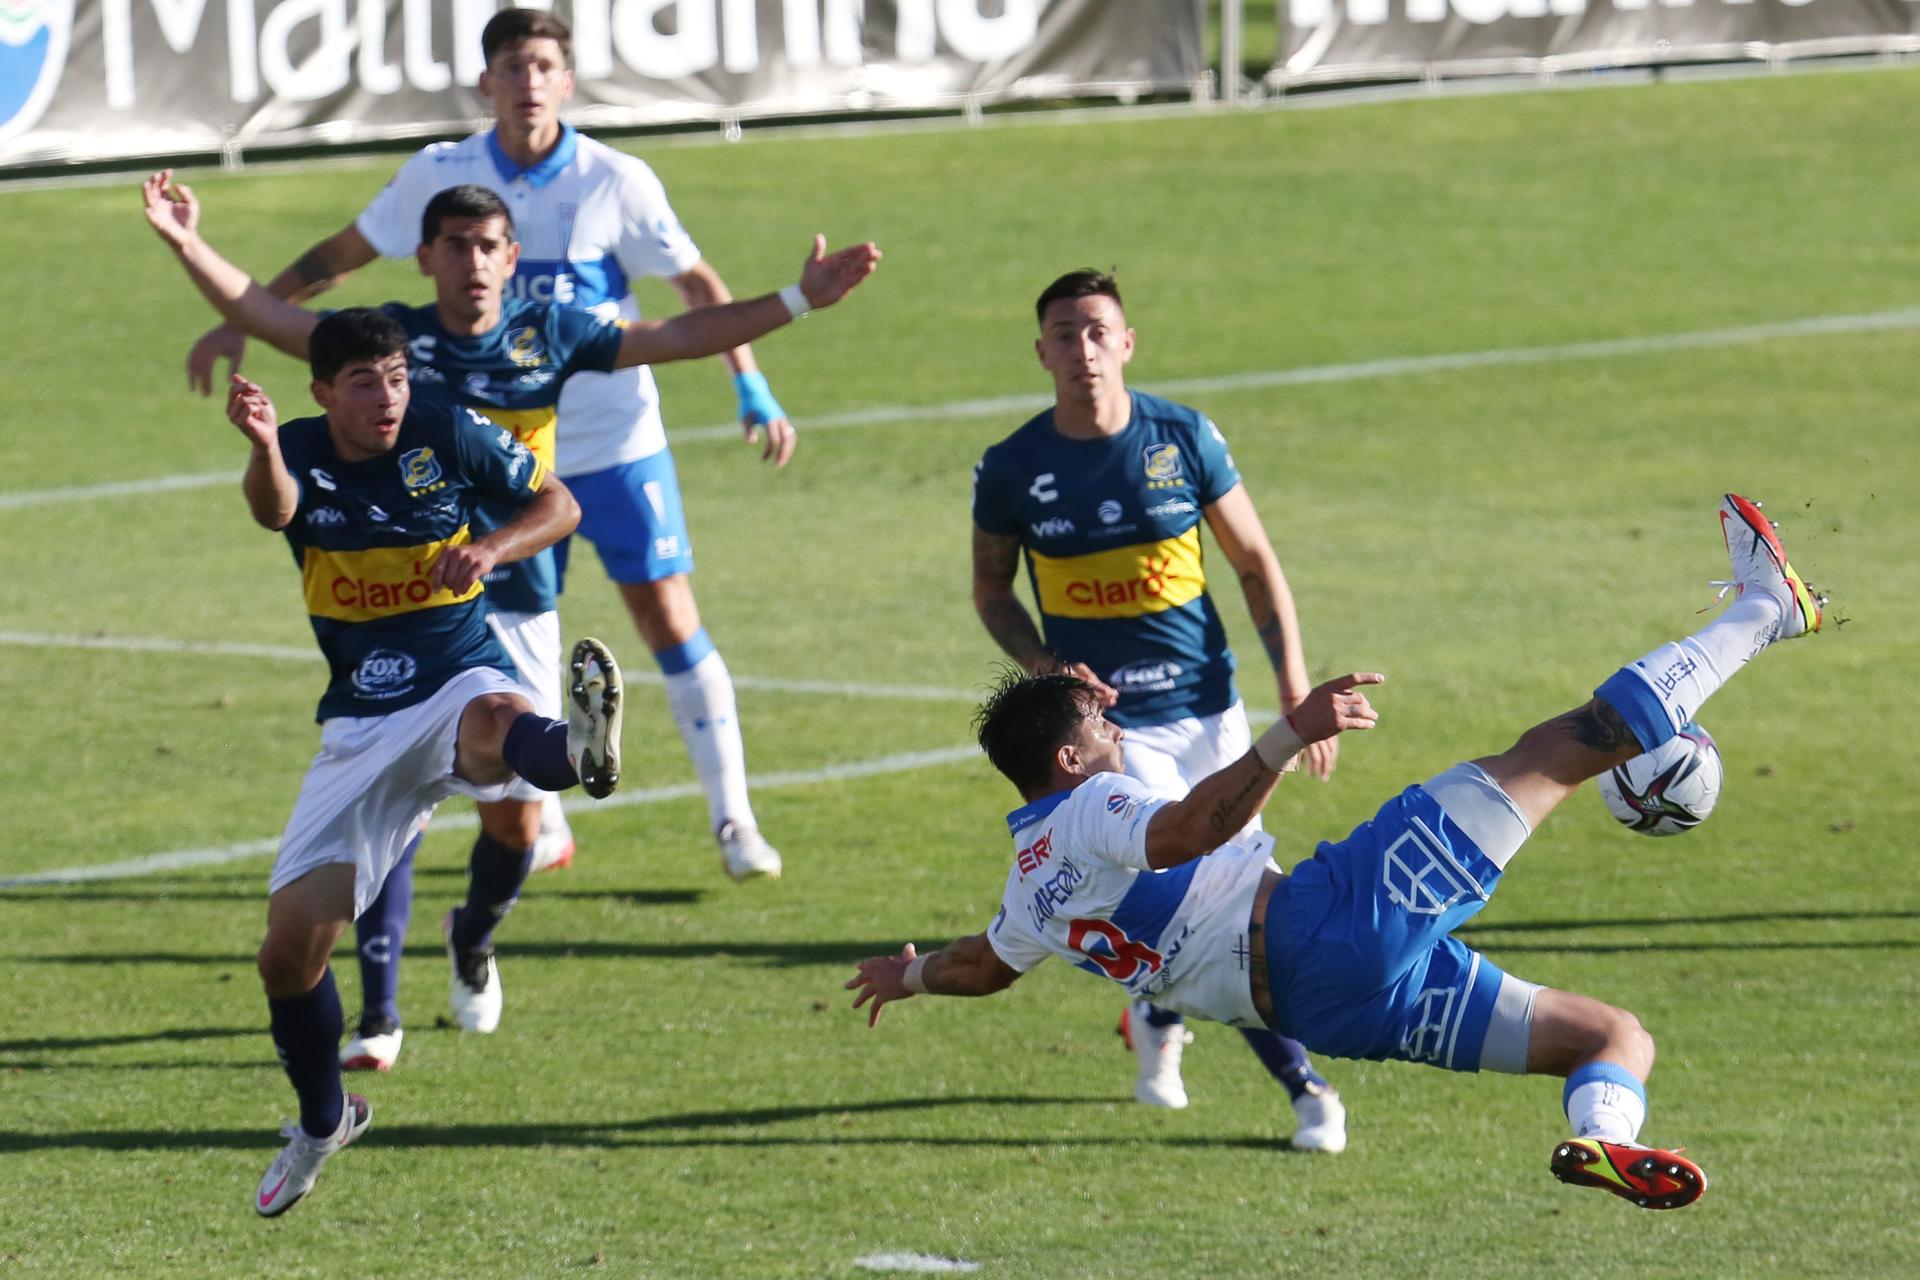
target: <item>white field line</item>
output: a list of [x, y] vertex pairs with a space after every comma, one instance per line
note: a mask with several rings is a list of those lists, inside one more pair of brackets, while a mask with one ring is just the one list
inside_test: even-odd
[[[1363, 380], [1503, 366], [1617, 358], [1731, 346], [1774, 340], [1920, 328], [1920, 307], [1859, 314], [1817, 316], [1773, 323], [1629, 338], [1420, 356], [1161, 381], [1145, 385], [1142, 389], [1177, 396]], [[1045, 395], [1030, 393], [923, 405], [885, 405], [803, 419], [799, 424], [804, 432], [897, 422], [918, 422], [1031, 414], [1044, 405]], [[239, 483], [236, 470], [0, 494], [0, 512], [102, 498], [156, 494]], [[737, 424], [718, 424], [668, 432], [672, 443], [735, 440], [740, 434]]]
[[[54, 870], [0, 878], [0, 890], [26, 886], [68, 884], [145, 876], [195, 867], [220, 865], [265, 856], [277, 850], [279, 837], [245, 841], [225, 846], [176, 850], [114, 863]], [[876, 777], [955, 763], [978, 757], [979, 749], [971, 745], [896, 754], [806, 770], [752, 775], [749, 786], [760, 791]], [[655, 804], [701, 796], [704, 791], [696, 781], [667, 786], [619, 792], [605, 801], [573, 800], [565, 806], [573, 813]], [[477, 817], [469, 812], [436, 818], [433, 825], [438, 830], [469, 830], [477, 827]]]
[[981, 1263], [903, 1251], [865, 1255], [852, 1260], [855, 1268], [880, 1272], [900, 1272], [950, 1274], [971, 1273], [981, 1269]]
[[[316, 648], [182, 639], [149, 636], [77, 635], [0, 630], [0, 646], [79, 649], [168, 654], [204, 657], [236, 657], [317, 664], [323, 659]], [[837, 682], [734, 675], [735, 688], [754, 691], [917, 701], [971, 703], [980, 701], [984, 693], [934, 686]], [[624, 680], [634, 684], [663, 685], [665, 679], [659, 672], [644, 669], [623, 671]]]

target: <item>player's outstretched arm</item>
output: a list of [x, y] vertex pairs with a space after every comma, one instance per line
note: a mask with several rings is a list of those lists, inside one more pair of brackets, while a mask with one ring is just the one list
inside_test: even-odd
[[443, 549], [429, 575], [429, 586], [436, 590], [444, 588], [461, 595], [498, 565], [524, 559], [550, 546], [572, 533], [579, 523], [580, 507], [568, 488], [550, 472], [543, 477], [539, 491], [506, 522], [473, 542]]
[[[371, 262], [379, 255], [354, 223], [314, 245], [266, 285], [268, 293], [290, 303], [301, 303], [333, 286], [353, 271]], [[212, 391], [214, 370], [219, 360], [227, 359], [230, 373], [238, 373], [244, 353], [246, 334], [224, 322], [204, 333], [190, 350], [186, 362], [190, 388], [209, 396]]]
[[1245, 826], [1264, 806], [1291, 760], [1309, 745], [1348, 731], [1372, 729], [1379, 717], [1361, 688], [1386, 680], [1381, 673], [1351, 673], [1313, 688], [1293, 710], [1262, 733], [1248, 752], [1234, 763], [1202, 780], [1181, 800], [1160, 806], [1149, 820], [1145, 849], [1148, 863], [1157, 870], [1176, 866], [1207, 853]]
[[166, 169], [147, 178], [142, 188], [147, 220], [161, 238], [173, 250], [195, 286], [233, 328], [263, 339], [291, 356], [306, 358], [308, 337], [319, 320], [314, 314], [277, 299], [243, 271], [214, 250], [198, 233], [200, 206], [190, 187], [174, 182], [172, 171]]
[[851, 246], [828, 256], [823, 236], [816, 236], [813, 251], [806, 263], [799, 284], [750, 300], [698, 307], [663, 321], [637, 321], [625, 326], [615, 362], [617, 367], [662, 363], [719, 354], [745, 344], [813, 310], [835, 304], [873, 272], [881, 254], [872, 243]]
[[959, 939], [924, 957], [918, 956], [912, 943], [906, 944], [898, 956], [873, 957], [858, 963], [855, 977], [843, 985], [856, 993], [853, 1007], [869, 1003], [869, 1026], [876, 1024], [885, 1005], [921, 993], [960, 996], [986, 996], [1005, 989], [1020, 977], [1020, 973], [1000, 959], [984, 933]]
[[277, 531], [283, 529], [293, 520], [299, 502], [299, 488], [285, 464], [279, 448], [277, 411], [262, 388], [233, 374], [227, 404], [227, 416], [251, 444], [252, 451], [242, 485], [253, 518], [266, 529]]

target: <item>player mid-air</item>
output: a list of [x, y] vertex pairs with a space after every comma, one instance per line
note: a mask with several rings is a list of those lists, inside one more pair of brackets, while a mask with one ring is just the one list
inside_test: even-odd
[[[555, 452], [556, 404], [577, 375], [714, 354], [765, 334], [806, 311], [836, 303], [871, 273], [879, 255], [870, 243], [827, 254], [819, 237], [796, 285], [760, 298], [696, 308], [665, 320], [618, 322], [570, 308], [504, 296], [520, 252], [508, 205], [489, 188], [468, 184], [439, 192], [426, 204], [416, 256], [420, 269], [434, 281], [435, 303], [425, 307], [390, 302], [381, 308], [407, 331], [410, 375], [427, 391], [456, 400], [509, 428], [549, 468]], [[264, 339], [290, 355], [305, 358], [320, 316], [275, 297], [211, 247], [199, 233], [200, 207], [192, 192], [162, 170], [142, 184], [146, 217], [203, 295], [239, 331]], [[411, 909], [411, 850], [356, 922], [365, 1002], [357, 1035], [341, 1052], [349, 1068], [391, 1069], [404, 1042], [397, 995], [398, 957]], [[550, 556], [544, 551], [488, 576], [489, 624], [511, 658], [526, 692], [543, 714], [558, 714], [559, 626]], [[455, 1020], [463, 1029], [489, 1033], [499, 1025], [503, 999], [490, 937], [497, 921], [454, 912], [444, 926], [453, 970], [448, 987]], [[502, 799], [478, 805], [481, 827], [470, 860], [523, 880], [534, 860], [547, 795], [518, 783]], [[483, 502], [476, 516], [483, 525], [503, 514]]]
[[1377, 723], [1365, 690], [1385, 677], [1362, 672], [1319, 685], [1236, 762], [1198, 783], [1183, 800], [1160, 799], [1122, 772], [1125, 732], [1103, 717], [1096, 689], [1071, 675], [1009, 678], [984, 705], [977, 720], [982, 748], [1028, 802], [1008, 817], [1016, 852], [999, 913], [986, 930], [920, 957], [910, 943], [898, 956], [865, 959], [848, 985], [874, 1022], [886, 1004], [919, 993], [980, 996], [1001, 990], [1053, 954], [1161, 1005], [1237, 1026], [1270, 1027], [1330, 1056], [1419, 1062], [1447, 1069], [1564, 1076], [1563, 1104], [1573, 1135], [1555, 1145], [1549, 1167], [1563, 1182], [1603, 1188], [1645, 1209], [1690, 1205], [1707, 1185], [1699, 1166], [1676, 1151], [1639, 1144], [1655, 1043], [1633, 1014], [1588, 997], [1535, 985], [1506, 973], [1451, 935], [1485, 905], [1511, 859], [1542, 821], [1585, 781], [1673, 738], [1718, 688], [1770, 644], [1819, 629], [1822, 601], [1790, 566], [1773, 526], [1749, 499], [1727, 494], [1718, 512], [1738, 596], [1718, 618], [1687, 638], [1661, 646], [1607, 678], [1585, 705], [1528, 729], [1508, 751], [1454, 766], [1394, 797], [1343, 841], [1326, 843], [1284, 875], [1273, 861], [1271, 835], [1234, 836], [1270, 797], [1283, 769], [1311, 743]]

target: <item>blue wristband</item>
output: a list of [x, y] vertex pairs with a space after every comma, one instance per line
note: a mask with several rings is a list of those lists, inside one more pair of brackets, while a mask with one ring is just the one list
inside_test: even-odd
[[758, 425], [764, 425], [786, 417], [785, 412], [771, 392], [765, 375], [758, 371], [736, 373], [734, 377], [734, 385], [739, 400], [740, 416], [743, 420]]

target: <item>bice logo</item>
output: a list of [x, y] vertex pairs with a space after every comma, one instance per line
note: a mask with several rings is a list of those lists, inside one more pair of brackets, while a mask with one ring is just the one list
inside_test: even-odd
[[0, 140], [28, 131], [40, 120], [58, 85], [67, 59], [72, 19], [72, 0], [0, 0]]

